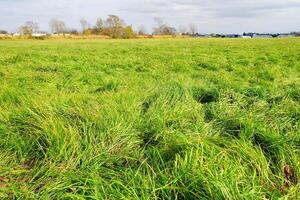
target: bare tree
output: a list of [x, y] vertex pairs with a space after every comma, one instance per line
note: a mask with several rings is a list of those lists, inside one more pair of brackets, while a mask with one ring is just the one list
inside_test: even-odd
[[29, 27], [24, 25], [20, 27], [19, 30], [20, 34], [25, 35], [32, 35], [32, 29]]
[[19, 30], [21, 34], [26, 35], [32, 35], [32, 33], [36, 33], [38, 31], [39, 27], [38, 23], [31, 21], [26, 21], [24, 25], [20, 27], [20, 30]]
[[65, 23], [63, 21], [55, 19], [52, 19], [49, 23], [51, 29], [53, 33], [65, 33], [67, 30]]
[[122, 30], [125, 25], [124, 21], [117, 16], [115, 15], [109, 15], [105, 22], [105, 25], [109, 35], [113, 38], [120, 38]]
[[80, 22], [82, 29], [83, 33], [87, 28], [88, 30], [88, 25], [89, 27], [87, 20], [83, 18], [80, 20]]
[[145, 25], [140, 25], [138, 28], [137, 33], [140, 35], [145, 35], [147, 31], [146, 30], [144, 26]]
[[187, 30], [186, 26], [182, 25], [181, 24], [178, 28], [179, 33], [182, 33], [183, 34], [187, 32]]
[[25, 26], [29, 27], [32, 31], [34, 33], [35, 33], [39, 30], [39, 26], [37, 22], [29, 21], [28, 20], [25, 24]]
[[156, 21], [156, 27], [153, 28], [153, 34], [158, 35], [175, 35], [176, 33], [176, 29], [170, 26], [167, 25], [169, 24], [164, 23], [162, 19], [158, 17], [156, 17], [157, 18], [154, 18], [155, 23]]
[[96, 21], [96, 27], [99, 31], [103, 30], [104, 26], [104, 21], [99, 17]]
[[197, 30], [197, 25], [196, 25], [192, 23], [190, 24], [189, 25], [189, 32], [191, 35], [195, 35], [198, 29]]
[[159, 17], [155, 17], [154, 20], [158, 26], [160, 26], [164, 24], [163, 20]]

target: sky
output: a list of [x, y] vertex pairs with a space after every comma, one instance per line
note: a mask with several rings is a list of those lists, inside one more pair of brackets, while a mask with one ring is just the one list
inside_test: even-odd
[[191, 23], [195, 24], [198, 28], [198, 32], [203, 33], [232, 33], [255, 32], [283, 32], [300, 31], [300, 0], [0, 0], [0, 29], [4, 29], [13, 32], [19, 27], [27, 21], [33, 21], [38, 22], [41, 30], [50, 31], [49, 22], [52, 18], [63, 20], [69, 28], [80, 28], [80, 19], [85, 18], [93, 26], [98, 17], [105, 18], [110, 14], [114, 14], [120, 16], [127, 24], [137, 28], [143, 24], [148, 32], [152, 32], [152, 29], [155, 24], [153, 19], [158, 16], [171, 26], [176, 28], [186, 26]]

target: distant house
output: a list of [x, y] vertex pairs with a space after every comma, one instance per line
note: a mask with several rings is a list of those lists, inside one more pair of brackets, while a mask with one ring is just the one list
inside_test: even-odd
[[39, 32], [41, 33], [34, 33], [33, 32], [32, 37], [38, 37], [36, 38], [41, 37], [46, 37], [47, 35], [47, 33], [43, 32]]
[[55, 33], [57, 32], [53, 33], [50, 35], [54, 37], [60, 36], [63, 36], [65, 34], [61, 33]]
[[279, 33], [278, 38], [294, 37], [293, 36], [295, 35], [289, 34], [280, 34]]
[[225, 38], [225, 35], [221, 34], [218, 34], [213, 33], [209, 34], [210, 37], [217, 38]]
[[300, 32], [291, 32], [290, 35], [292, 35], [294, 37], [299, 37], [300, 36]]
[[254, 35], [256, 35], [256, 33], [243, 33], [243, 37], [247, 37], [248, 39], [248, 37], [253, 38]]
[[274, 37], [270, 34], [255, 34], [254, 33], [253, 38], [271, 38]]
[[238, 34], [228, 34], [224, 36], [227, 38], [237, 38], [242, 37]]
[[245, 37], [248, 38], [248, 37], [255, 38], [268, 38], [277, 37], [277, 34], [263, 33], [244, 33], [243, 36], [244, 39]]
[[69, 33], [52, 33], [51, 35], [52, 37], [65, 36], [71, 36], [71, 34]]
[[249, 36], [241, 36], [241, 38], [247, 39], [251, 39], [253, 37]]
[[203, 34], [197, 33], [193, 36], [196, 37], [201, 37], [206, 38], [210, 36], [207, 34]]

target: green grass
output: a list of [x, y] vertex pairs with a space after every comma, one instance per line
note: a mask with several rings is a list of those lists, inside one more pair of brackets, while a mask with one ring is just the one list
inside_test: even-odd
[[0, 41], [0, 198], [9, 199], [279, 199], [300, 199], [300, 38], [285, 39], [259, 39], [255, 40], [227, 39], [115, 40], [7, 41]]

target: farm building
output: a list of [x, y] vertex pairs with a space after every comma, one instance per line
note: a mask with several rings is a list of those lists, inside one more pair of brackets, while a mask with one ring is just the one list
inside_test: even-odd
[[295, 35], [289, 34], [279, 34], [278, 37], [280, 38], [293, 37]]
[[33, 32], [32, 37], [45, 37], [48, 35], [46, 33], [42, 32], [38, 33], [34, 33]]
[[274, 37], [270, 34], [255, 34], [254, 33], [253, 38], [271, 38]]
[[71, 34], [69, 33], [52, 33], [51, 35], [52, 37], [65, 36], [71, 36]]
[[238, 34], [228, 34], [224, 36], [227, 38], [237, 38], [242, 37]]

